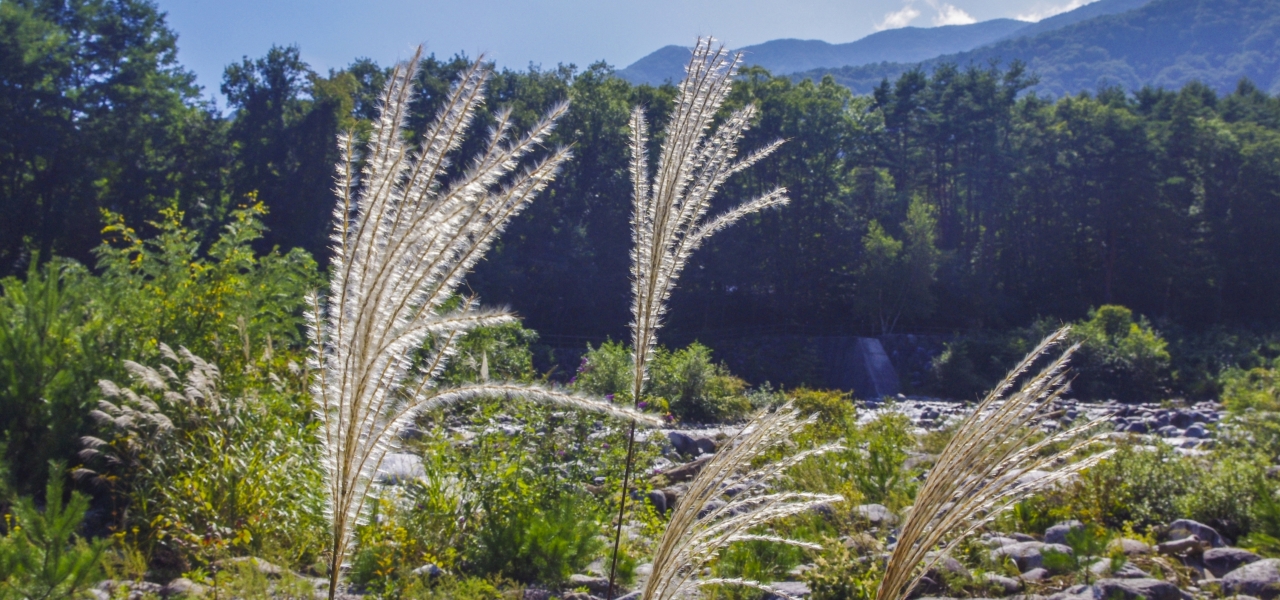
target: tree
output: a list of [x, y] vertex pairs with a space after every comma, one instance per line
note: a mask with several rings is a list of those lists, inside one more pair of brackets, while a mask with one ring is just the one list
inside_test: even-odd
[[9, 0], [0, 5], [0, 133], [0, 212], [24, 216], [0, 222], [0, 274], [17, 272], [35, 250], [46, 260], [57, 254], [85, 260], [96, 243], [100, 209], [109, 208], [138, 223], [162, 206], [177, 204], [197, 215], [217, 211], [221, 204], [219, 130], [216, 114], [199, 99], [193, 76], [176, 63], [176, 36], [165, 24], [163, 15], [149, 0]]
[[871, 221], [862, 240], [863, 255], [859, 269], [855, 301], [862, 316], [871, 321], [881, 334], [892, 333], [902, 318], [909, 321], [927, 317], [933, 312], [935, 300], [931, 290], [941, 259], [941, 254], [935, 244], [936, 221], [933, 208], [918, 198], [909, 205], [907, 217], [901, 225], [903, 240], [894, 239], [876, 220]]

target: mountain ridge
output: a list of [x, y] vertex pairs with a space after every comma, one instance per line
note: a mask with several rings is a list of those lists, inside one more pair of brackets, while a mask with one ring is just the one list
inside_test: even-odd
[[[954, 25], [928, 28], [906, 27], [875, 32], [852, 42], [834, 44], [819, 40], [779, 39], [739, 48], [744, 54], [744, 64], [761, 66], [776, 74], [786, 74], [850, 66], [885, 63], [915, 63], [941, 56], [970, 50], [1004, 40], [1015, 39], [1027, 32], [1037, 33], [1051, 30], [1096, 17], [1130, 10], [1150, 0], [1097, 0], [1084, 6], [1033, 23], [1011, 19], [996, 19], [965, 25]], [[659, 49], [615, 73], [631, 83], [657, 85], [667, 81], [679, 81], [691, 49], [673, 44]]]
[[1153, 0], [1139, 8], [1121, 13], [1099, 16], [1036, 35], [1004, 40], [993, 44], [916, 63], [890, 62], [839, 68], [821, 68], [792, 74], [792, 79], [818, 79], [828, 75], [859, 93], [868, 93], [883, 79], [892, 79], [916, 67], [930, 70], [945, 62], [963, 66], [1022, 61], [1041, 81], [1032, 91], [1054, 97], [1116, 85], [1131, 90], [1147, 86], [1175, 88], [1197, 80], [1222, 93], [1230, 92], [1245, 77], [1270, 94], [1280, 93], [1280, 4], [1270, 0]]

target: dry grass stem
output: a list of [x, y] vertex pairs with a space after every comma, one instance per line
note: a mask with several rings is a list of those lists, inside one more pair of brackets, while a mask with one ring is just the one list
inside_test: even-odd
[[561, 147], [533, 160], [567, 105], [558, 105], [523, 135], [516, 135], [510, 111], [498, 111], [482, 149], [454, 171], [451, 163], [482, 103], [489, 72], [479, 60], [461, 74], [416, 148], [405, 142], [405, 127], [421, 49], [408, 63], [397, 66], [388, 80], [361, 169], [352, 133], [341, 137], [334, 218], [332, 276], [327, 296], [312, 298], [311, 324], [313, 392], [328, 479], [333, 539], [330, 597], [335, 593], [339, 569], [374, 476], [401, 429], [424, 409], [483, 396], [519, 396], [639, 420], [653, 420], [627, 408], [543, 388], [486, 383], [451, 389], [438, 389], [434, 382], [456, 351], [456, 341], [469, 330], [509, 322], [514, 316], [502, 310], [482, 310], [471, 298], [454, 307], [455, 289], [503, 229], [553, 178], [570, 153]]
[[820, 505], [843, 501], [842, 496], [789, 492], [769, 492], [770, 485], [791, 467], [812, 456], [840, 449], [838, 444], [828, 444], [752, 469], [751, 464], [771, 449], [788, 443], [814, 419], [804, 418], [789, 404], [772, 413], [763, 413], [755, 419], [705, 465], [677, 504], [654, 556], [652, 573], [644, 583], [642, 599], [662, 600], [685, 596], [706, 585], [739, 585], [761, 589], [782, 597], [788, 596], [757, 581], [718, 578], [698, 579], [700, 572], [729, 544], [741, 541], [768, 541], [820, 550], [817, 544], [776, 536], [751, 533], [753, 529], [778, 519], [806, 512]]
[[[889, 560], [876, 600], [892, 600], [906, 597], [932, 565], [946, 555], [956, 543], [1001, 512], [1034, 492], [1059, 482], [1107, 457], [1109, 450], [1071, 462], [1071, 458], [1098, 443], [1098, 438], [1084, 438], [1085, 433], [1096, 428], [1105, 416], [1036, 441], [1036, 422], [1045, 416], [1046, 409], [1068, 388], [1067, 362], [1079, 345], [1069, 347], [1046, 367], [1014, 390], [1016, 385], [1049, 350], [1065, 341], [1069, 328], [1063, 328], [1043, 340], [990, 393], [964, 423], [938, 459], [901, 530], [898, 542]], [[942, 549], [922, 570], [918, 568], [931, 550]], [[1050, 449], [1062, 444], [1071, 444], [1064, 450], [1054, 452]]]

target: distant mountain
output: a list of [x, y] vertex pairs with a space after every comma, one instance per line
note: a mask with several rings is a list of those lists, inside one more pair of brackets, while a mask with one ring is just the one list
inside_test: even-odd
[[[836, 67], [886, 61], [895, 62], [917, 62], [945, 54], [967, 50], [1002, 39], [1026, 26], [1026, 22], [1009, 19], [997, 19], [979, 23], [928, 28], [909, 27], [878, 32], [853, 42], [837, 44], [816, 40], [781, 39], [741, 48], [744, 55], [744, 64], [762, 66], [777, 75], [827, 67]], [[691, 49], [672, 45], [660, 49], [617, 72], [618, 76], [634, 84], [646, 83], [657, 85], [669, 80], [678, 81], [683, 77], [683, 70], [689, 59]]]
[[1083, 21], [1107, 15], [1117, 14], [1140, 8], [1151, 0], [1098, 0], [1073, 10], [1043, 19], [1037, 22], [1029, 24], [1010, 35], [1005, 39], [1012, 39], [1037, 35]]
[[[961, 65], [985, 65], [995, 59], [1004, 64], [1021, 59], [1041, 80], [1035, 91], [1044, 95], [1059, 96], [1111, 85], [1133, 90], [1148, 85], [1174, 89], [1196, 79], [1223, 93], [1233, 90], [1241, 78], [1247, 77], [1270, 94], [1280, 93], [1280, 3], [1275, 0], [1154, 0], [1132, 11], [1093, 18], [1032, 36], [1022, 36], [968, 51], [939, 57], [919, 64], [927, 70], [945, 61]], [[832, 75], [837, 81], [863, 94], [869, 91], [884, 78], [894, 78], [917, 65], [901, 62], [805, 71], [792, 76], [798, 79]]]
[[[774, 74], [786, 74], [814, 70], [882, 63], [915, 63], [944, 55], [967, 51], [1002, 40], [1040, 33], [1104, 15], [1119, 13], [1137, 8], [1150, 0], [1098, 0], [1080, 8], [1034, 23], [1005, 19], [998, 19], [971, 24], [927, 28], [909, 27], [878, 32], [850, 43], [834, 44], [817, 40], [780, 39], [742, 48], [746, 64], [763, 66]], [[691, 48], [672, 45], [661, 48], [617, 72], [618, 76], [634, 84], [646, 83], [656, 85], [669, 80], [677, 81], [683, 77], [683, 69], [689, 59]]]

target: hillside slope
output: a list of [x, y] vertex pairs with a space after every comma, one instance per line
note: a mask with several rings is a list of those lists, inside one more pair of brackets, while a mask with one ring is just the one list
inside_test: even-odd
[[[781, 39], [741, 48], [747, 65], [757, 65], [779, 74], [825, 68], [881, 62], [917, 62], [941, 55], [967, 50], [1005, 38], [1029, 24], [1011, 19], [996, 19], [979, 23], [929, 28], [909, 27], [878, 32], [853, 42], [838, 44], [817, 40]], [[683, 69], [689, 58], [690, 48], [672, 45], [658, 50], [617, 72], [618, 76], [632, 83], [657, 85], [669, 80], [678, 81], [683, 75]]]
[[[985, 65], [994, 60], [1006, 64], [1018, 59], [1041, 77], [1036, 92], [1054, 97], [1114, 85], [1132, 90], [1148, 85], [1175, 89], [1191, 81], [1201, 81], [1223, 94], [1234, 89], [1240, 79], [1246, 77], [1270, 94], [1280, 93], [1280, 3], [1273, 0], [1156, 0], [1130, 12], [1094, 18], [1033, 36], [1007, 40], [975, 50], [938, 57], [921, 64], [926, 70], [946, 61], [960, 65]], [[881, 63], [873, 65], [812, 70], [794, 75], [796, 79], [821, 77], [829, 74], [858, 93], [867, 93], [884, 78], [893, 78], [917, 65], [906, 63]]]

